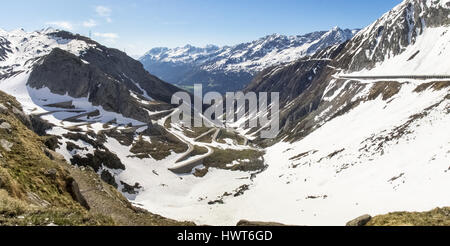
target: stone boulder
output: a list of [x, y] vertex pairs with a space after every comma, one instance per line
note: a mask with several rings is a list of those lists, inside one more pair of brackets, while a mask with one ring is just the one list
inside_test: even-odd
[[364, 226], [368, 224], [372, 218], [370, 215], [363, 215], [347, 223], [346, 226], [350, 226], [357, 227]]

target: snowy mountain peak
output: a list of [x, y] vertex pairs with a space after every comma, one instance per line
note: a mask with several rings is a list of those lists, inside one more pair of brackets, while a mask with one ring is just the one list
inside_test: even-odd
[[347, 29], [343, 30], [338, 27], [336, 27], [327, 32], [315, 32], [303, 35], [293, 36], [287, 36], [279, 34], [273, 34], [248, 43], [244, 43], [233, 46], [228, 46], [220, 47], [212, 45], [202, 48], [188, 45], [171, 49], [167, 48], [155, 48], [146, 53], [141, 59], [144, 63], [149, 62], [156, 62], [177, 63], [181, 62], [188, 63], [195, 63], [190, 65], [200, 66], [206, 70], [222, 69], [229, 71], [243, 71], [253, 73], [260, 71], [269, 66], [293, 61], [303, 56], [313, 54], [318, 50], [327, 46], [344, 42], [351, 38], [359, 30], [351, 30]]
[[52, 27], [48, 27], [43, 29], [42, 29], [38, 32], [40, 32], [44, 34], [48, 34], [58, 32], [63, 30], [56, 29]]
[[323, 31], [294, 36], [287, 36], [279, 34], [272, 34], [251, 42], [230, 46], [219, 47], [215, 46], [208, 46], [204, 48], [200, 48], [189, 45], [172, 49], [166, 48], [155, 48], [146, 53], [140, 60], [148, 71], [158, 76], [164, 80], [178, 85], [188, 87], [195, 83], [202, 83], [211, 90], [224, 91], [240, 90], [259, 72], [271, 66], [290, 63], [302, 57], [311, 55], [327, 47], [345, 42], [353, 37], [358, 30], [335, 28], [327, 32]]
[[337, 31], [341, 30], [339, 26], [336, 26], [332, 28], [332, 31]]

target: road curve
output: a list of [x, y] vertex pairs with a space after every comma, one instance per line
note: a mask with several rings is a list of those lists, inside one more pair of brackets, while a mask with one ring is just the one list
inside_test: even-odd
[[[174, 167], [168, 169], [171, 171], [176, 174], [184, 174], [191, 173], [194, 168], [202, 164], [204, 159], [205, 159], [214, 154], [214, 149], [209, 146], [201, 146], [208, 149], [208, 152], [206, 154], [199, 156], [195, 156], [192, 158], [182, 161], [180, 161], [184, 159], [192, 153], [194, 146], [190, 143], [184, 140], [180, 137], [173, 133], [175, 136], [187, 144], [191, 147], [192, 145], [192, 151], [191, 149], [186, 152], [183, 156], [178, 159], [176, 163], [180, 163]], [[219, 132], [220, 134], [220, 129], [212, 129], [209, 131], [209, 135], [212, 130], [216, 130], [212, 138], [212, 142], [216, 142]]]
[[205, 136], [206, 136], [210, 134], [216, 130], [213, 128], [204, 133], [194, 139], [194, 141], [197, 141]]

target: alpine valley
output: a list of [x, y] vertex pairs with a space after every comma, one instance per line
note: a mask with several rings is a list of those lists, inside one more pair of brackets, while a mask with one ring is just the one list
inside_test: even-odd
[[[0, 224], [15, 225], [195, 225], [279, 225], [342, 225], [359, 216], [351, 225], [450, 225], [450, 198], [446, 189], [450, 183], [450, 67], [450, 0], [405, 0], [363, 30], [338, 29], [292, 37], [272, 35], [253, 42], [227, 47], [154, 48], [138, 61], [118, 50], [109, 48], [86, 37], [50, 28], [34, 32], [0, 30], [0, 217]], [[203, 81], [204, 91], [280, 92], [280, 133], [276, 139], [261, 139], [258, 134], [265, 128], [249, 128], [246, 122], [257, 115], [247, 114], [237, 121], [227, 122], [226, 127], [187, 128], [171, 121], [171, 116], [177, 112], [171, 101], [173, 93], [191, 89], [192, 84]]]

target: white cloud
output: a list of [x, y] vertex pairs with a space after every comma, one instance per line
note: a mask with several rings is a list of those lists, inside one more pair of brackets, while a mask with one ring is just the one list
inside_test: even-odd
[[73, 26], [72, 23], [65, 21], [54, 21], [52, 22], [47, 22], [44, 24], [51, 26], [58, 28], [59, 28], [67, 30], [73, 30]]
[[103, 6], [99, 5], [101, 6], [96, 6], [95, 10], [98, 15], [105, 18], [106, 22], [111, 23], [112, 21], [112, 17], [111, 19], [112, 12], [111, 8], [106, 6]]
[[89, 21], [84, 21], [83, 24], [83, 26], [89, 28], [94, 27], [98, 25], [96, 21], [92, 19], [87, 20]]
[[111, 8], [104, 6], [96, 6], [96, 9], [95, 9], [98, 15], [103, 17], [107, 17], [111, 16], [112, 12]]
[[94, 33], [94, 36], [104, 38], [111, 40], [118, 39], [119, 37], [119, 35], [115, 33], [100, 33], [96, 32], [98, 33]]

